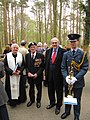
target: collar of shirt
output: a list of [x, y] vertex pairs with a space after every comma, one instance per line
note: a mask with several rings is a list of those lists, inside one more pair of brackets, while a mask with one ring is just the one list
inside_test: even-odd
[[13, 54], [12, 52], [13, 57], [16, 58], [17, 56], [17, 54]]
[[75, 50], [75, 52], [76, 52], [78, 48], [74, 49], [71, 48], [71, 51]]
[[[58, 51], [58, 46], [56, 49], [56, 56]], [[54, 49], [53, 47], [52, 54], [53, 56], [54, 53]]]

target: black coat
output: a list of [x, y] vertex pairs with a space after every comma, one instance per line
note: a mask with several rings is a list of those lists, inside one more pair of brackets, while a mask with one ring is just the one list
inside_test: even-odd
[[[31, 57], [31, 53], [26, 54], [25, 58], [26, 64], [26, 71], [28, 75], [28, 71], [29, 72], [33, 74], [35, 74], [36, 73], [38, 77], [37, 76], [38, 81], [42, 81], [43, 77], [44, 63], [44, 55], [40, 53], [37, 52], [35, 58], [36, 59], [32, 59]], [[37, 62], [38, 62], [38, 63], [37, 64]], [[29, 79], [30, 81], [30, 78]]]
[[[58, 50], [56, 58], [54, 63], [55, 65], [54, 72], [55, 70], [54, 74], [55, 82], [58, 83], [59, 82], [62, 86], [63, 84], [63, 77], [61, 71], [61, 65], [63, 54], [65, 50], [59, 47]], [[47, 82], [51, 80], [48, 78], [50, 78], [49, 74], [50, 76], [50, 62], [52, 54], [52, 50], [54, 49], [50, 48], [52, 49], [48, 49], [46, 52], [45, 65], [45, 71], [47, 83], [49, 83]]]

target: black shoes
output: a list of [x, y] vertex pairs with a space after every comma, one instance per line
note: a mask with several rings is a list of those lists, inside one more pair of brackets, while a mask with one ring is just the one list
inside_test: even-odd
[[30, 107], [34, 102], [35, 101], [30, 101], [27, 103], [27, 107]]
[[57, 116], [60, 112], [60, 109], [55, 108], [57, 109], [55, 109], [55, 113]]
[[46, 109], [50, 109], [55, 106], [55, 103], [51, 103], [53, 104], [49, 104], [46, 108]]
[[37, 108], [40, 108], [41, 107], [41, 103], [39, 102], [37, 102], [36, 105]]
[[66, 117], [70, 115], [70, 113], [64, 113], [61, 115], [61, 119], [65, 119]]
[[[27, 107], [29, 107], [36, 101], [30, 101], [27, 103]], [[41, 107], [41, 103], [39, 102], [37, 102], [36, 105], [37, 108], [40, 108]]]
[[[49, 104], [46, 108], [46, 109], [50, 109], [56, 105], [55, 103], [53, 103]], [[60, 112], [60, 108], [56, 107], [55, 112], [55, 113], [57, 116]]]

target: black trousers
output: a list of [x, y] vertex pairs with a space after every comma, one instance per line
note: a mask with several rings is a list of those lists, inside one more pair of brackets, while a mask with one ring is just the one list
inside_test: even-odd
[[[50, 102], [50, 104], [55, 103], [56, 100], [57, 98], [57, 101], [56, 106], [59, 110], [62, 105], [63, 97], [63, 82], [62, 84], [60, 79], [60, 82], [58, 79], [58, 82], [54, 75], [55, 71], [51, 71], [50, 74], [48, 82], [48, 94]], [[56, 93], [56, 99], [55, 98], [55, 91]]]
[[0, 107], [0, 120], [9, 120], [8, 112], [5, 104], [1, 106]]
[[[81, 99], [83, 88], [73, 88], [72, 93], [73, 91], [74, 97], [75, 98], [77, 98], [78, 105], [74, 105], [74, 117], [75, 117], [79, 118], [80, 114], [81, 103]], [[65, 105], [65, 111], [66, 113], [70, 113], [71, 107], [71, 105]], [[65, 97], [67, 97], [68, 93], [68, 86], [65, 86]]]
[[21, 103], [25, 102], [27, 98], [26, 93], [26, 82], [27, 76], [25, 75], [21, 75], [20, 82], [20, 91], [19, 102]]
[[42, 81], [38, 81], [36, 78], [35, 80], [33, 79], [31, 80], [30, 78], [29, 83], [30, 87], [29, 92], [30, 101], [34, 102], [35, 100], [35, 86], [36, 84], [37, 94], [36, 101], [39, 102], [41, 101], [42, 91]]

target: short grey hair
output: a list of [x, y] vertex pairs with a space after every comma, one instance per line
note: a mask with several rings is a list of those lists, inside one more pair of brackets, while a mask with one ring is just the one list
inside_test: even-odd
[[11, 49], [12, 48], [15, 46], [17, 46], [19, 49], [19, 45], [16, 43], [15, 43], [11, 45]]
[[59, 39], [57, 37], [53, 37], [51, 40], [51, 44], [55, 39], [58, 43], [59, 44], [60, 43]]

